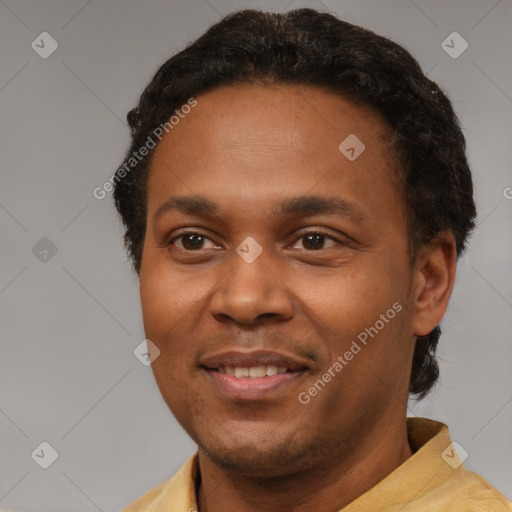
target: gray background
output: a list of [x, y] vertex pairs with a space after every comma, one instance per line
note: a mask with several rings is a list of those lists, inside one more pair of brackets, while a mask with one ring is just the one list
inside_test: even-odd
[[[159, 65], [227, 12], [248, 7], [285, 10], [306, 5], [337, 13], [340, 17], [372, 29], [406, 46], [452, 99], [468, 141], [468, 152], [474, 175], [479, 223], [468, 252], [459, 265], [456, 288], [445, 321], [441, 346], [442, 380], [435, 393], [420, 404], [410, 403], [409, 415], [427, 416], [448, 423], [453, 438], [470, 454], [465, 464], [506, 494], [512, 496], [512, 377], [510, 372], [512, 315], [511, 226], [512, 193], [511, 154], [512, 101], [510, 45], [511, 0], [453, 1], [438, 0], [336, 1], [313, 2], [217, 0], [166, 1], [0, 0], [0, 43], [1, 161], [0, 216], [1, 250], [0, 297], [2, 332], [0, 366], [0, 509], [20, 511], [115, 511], [172, 475], [196, 448], [174, 420], [161, 398], [150, 369], [139, 362], [132, 352], [144, 338], [139, 307], [138, 284], [122, 247], [122, 233], [109, 194], [101, 201], [92, 194], [117, 168], [130, 140], [124, 118]], [[60, 456], [47, 470], [40, 468], [30, 455], [43, 440], [51, 444]], [[470, 46], [459, 58], [453, 60], [440, 45], [452, 31], [458, 31]], [[46, 30], [60, 45], [51, 56], [43, 60], [30, 46]]]

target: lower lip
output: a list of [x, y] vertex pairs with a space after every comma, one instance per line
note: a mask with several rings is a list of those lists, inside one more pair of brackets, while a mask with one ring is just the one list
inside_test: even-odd
[[255, 400], [267, 398], [275, 395], [285, 390], [295, 383], [298, 379], [302, 378], [307, 370], [289, 372], [262, 377], [254, 378], [238, 378], [234, 376], [214, 370], [203, 368], [203, 370], [210, 380], [223, 395], [236, 400]]

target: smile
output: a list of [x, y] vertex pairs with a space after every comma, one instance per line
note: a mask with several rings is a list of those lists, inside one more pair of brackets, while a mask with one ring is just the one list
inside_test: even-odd
[[276, 398], [308, 373], [308, 362], [294, 355], [277, 353], [272, 351], [260, 351], [247, 352], [232, 351], [220, 353], [203, 358], [200, 362], [199, 367], [204, 373], [215, 394], [222, 398], [241, 401], [260, 400], [267, 398]]
[[237, 367], [231, 366], [220, 367], [218, 370], [220, 373], [224, 373], [233, 376], [237, 378], [251, 378], [251, 379], [264, 377], [267, 376], [272, 376], [277, 374], [281, 374], [291, 371], [285, 367], [280, 367], [273, 365], [263, 365], [261, 366], [245, 367], [235, 366]]
[[240, 367], [221, 367], [218, 369], [202, 368], [213, 390], [220, 398], [238, 401], [250, 401], [277, 398], [282, 395], [300, 379], [306, 374], [307, 369], [293, 370], [272, 365], [264, 366]]

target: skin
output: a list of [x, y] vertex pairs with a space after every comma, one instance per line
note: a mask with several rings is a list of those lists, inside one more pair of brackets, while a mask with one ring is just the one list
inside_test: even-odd
[[[220, 88], [197, 97], [198, 105], [167, 134], [155, 150], [149, 174], [147, 227], [140, 273], [140, 291], [145, 333], [162, 351], [151, 366], [162, 395], [179, 422], [198, 445], [201, 483], [197, 496], [200, 511], [339, 510], [379, 482], [412, 455], [406, 435], [406, 408], [415, 336], [428, 334], [443, 317], [455, 280], [455, 246], [452, 234], [443, 232], [430, 244], [422, 248], [412, 267], [409, 258], [405, 210], [384, 136], [385, 124], [376, 113], [323, 89], [283, 85], [247, 85]], [[308, 370], [288, 388], [266, 399], [247, 401], [225, 398], [198, 365], [202, 357], [230, 349], [265, 349], [281, 351], [307, 362]], [[308, 390], [350, 347], [358, 334], [374, 324], [396, 302], [403, 307], [308, 404], [299, 403], [298, 394]], [[340, 198], [352, 204], [358, 215], [321, 214], [282, 216], [273, 208], [288, 198], [307, 195]], [[202, 196], [219, 205], [217, 217], [205, 217], [171, 210], [155, 219], [155, 212], [171, 196]], [[355, 134], [367, 147], [355, 161], [349, 161], [337, 147], [350, 134]], [[263, 253], [249, 264], [235, 250], [248, 235], [258, 241]], [[181, 227], [205, 237], [197, 250], [186, 237], [179, 238]], [[314, 233], [317, 228], [329, 235], [319, 239], [320, 248], [312, 249], [303, 231]]]

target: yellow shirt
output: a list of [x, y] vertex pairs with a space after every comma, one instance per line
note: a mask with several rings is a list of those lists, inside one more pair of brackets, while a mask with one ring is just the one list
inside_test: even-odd
[[[423, 418], [407, 418], [408, 437], [414, 454], [376, 485], [342, 509], [343, 512], [489, 512], [512, 511], [512, 503], [503, 495], [478, 475], [464, 468], [458, 454], [452, 447], [448, 429], [443, 423]], [[123, 512], [192, 512], [197, 510], [195, 491], [195, 486], [198, 468], [197, 453], [187, 460], [174, 477], [149, 491], [126, 508]]]

